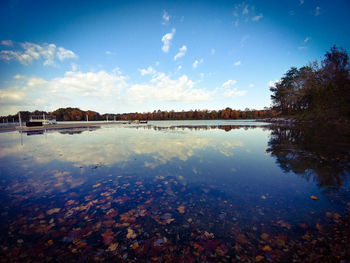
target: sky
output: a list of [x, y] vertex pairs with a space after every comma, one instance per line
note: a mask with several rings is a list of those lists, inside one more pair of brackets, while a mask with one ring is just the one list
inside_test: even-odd
[[77, 107], [83, 110], [92, 110], [102, 113], [151, 112], [158, 110], [217, 110], [229, 107], [233, 109], [260, 109], [271, 106], [269, 86], [280, 79], [291, 66], [301, 67], [315, 60], [321, 61], [328, 50], [334, 45], [344, 48], [349, 54], [350, 44], [350, 0], [326, 0], [204, 1], [105, 1], [79, 1], [1, 0], [0, 5], [0, 115], [15, 114], [19, 111], [45, 110], [50, 111], [63, 107]]

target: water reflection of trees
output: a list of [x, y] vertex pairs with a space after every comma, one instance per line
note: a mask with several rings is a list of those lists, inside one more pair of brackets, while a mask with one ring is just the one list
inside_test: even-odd
[[135, 126], [129, 126], [129, 128], [143, 129], [156, 130], [156, 131], [169, 130], [173, 131], [174, 130], [189, 130], [193, 131], [204, 130], [212, 130], [216, 129], [223, 130], [227, 132], [233, 130], [239, 129], [243, 129], [245, 130], [259, 128], [268, 129], [268, 125], [259, 126], [261, 125], [185, 125], [165, 126], [160, 126], [148, 125], [144, 126], [139, 125]]
[[315, 180], [320, 186], [327, 187], [329, 186], [338, 187], [342, 185], [350, 170], [350, 142], [349, 129], [332, 125], [302, 125], [294, 127], [271, 127], [271, 134], [267, 150], [272, 156], [276, 157], [277, 162], [282, 169], [287, 172], [291, 171], [301, 176], [307, 180]]

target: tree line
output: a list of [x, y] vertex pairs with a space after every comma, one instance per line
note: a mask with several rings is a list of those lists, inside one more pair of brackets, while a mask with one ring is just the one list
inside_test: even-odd
[[[132, 120], [204, 120], [227, 119], [252, 119], [271, 118], [277, 116], [277, 110], [266, 108], [262, 110], [249, 109], [241, 110], [234, 110], [228, 107], [221, 110], [200, 110], [178, 111], [170, 110], [172, 111], [163, 111], [159, 110], [151, 112], [141, 113], [135, 112], [137, 113], [109, 114], [101, 114], [92, 110], [85, 111], [78, 108], [69, 108], [60, 108], [52, 112], [38, 111], [31, 112], [27, 111], [21, 111], [21, 119], [24, 121], [28, 121], [31, 115], [51, 115], [55, 116], [57, 121], [84, 121], [121, 120], [125, 121]], [[12, 115], [0, 117], [0, 122], [7, 122], [18, 121], [18, 114], [16, 115]]]
[[350, 117], [350, 76], [349, 71], [350, 67], [348, 54], [344, 49], [333, 46], [330, 50], [326, 52], [324, 59], [319, 63], [316, 61], [300, 68], [291, 67], [277, 83], [272, 87], [270, 87], [272, 103], [274, 109], [278, 110], [280, 114], [285, 116], [294, 115], [302, 118], [323, 120], [321, 119], [342, 119]]

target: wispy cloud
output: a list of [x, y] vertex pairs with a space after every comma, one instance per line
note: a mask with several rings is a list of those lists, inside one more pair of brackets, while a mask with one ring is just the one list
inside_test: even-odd
[[240, 65], [241, 65], [241, 61], [237, 61], [234, 63], [234, 67], [235, 65], [236, 67]]
[[267, 85], [269, 86], [267, 87], [275, 87], [278, 82], [280, 81], [278, 80], [270, 80]]
[[162, 19], [162, 24], [167, 24], [170, 20], [170, 15], [166, 12], [168, 11], [163, 10]]
[[73, 71], [77, 71], [78, 69], [78, 65], [75, 63], [71, 63], [71, 70]]
[[203, 63], [204, 60], [202, 59], [198, 60], [195, 60], [192, 65], [192, 66], [195, 70], [197, 68], [199, 64]]
[[258, 21], [263, 18], [263, 14], [261, 12], [260, 14], [253, 17], [252, 20], [253, 21], [255, 22]]
[[244, 2], [240, 3], [239, 3], [234, 6], [233, 14], [235, 17], [239, 17], [241, 15], [248, 15], [250, 10], [251, 9], [255, 9], [255, 7], [249, 5]]
[[321, 9], [318, 5], [315, 9], [314, 15], [317, 16], [318, 16], [322, 13], [320, 11]]
[[230, 80], [232, 79], [228, 80], [222, 84], [223, 89], [224, 88], [227, 88], [232, 86], [236, 84], [238, 82], [235, 80]]
[[240, 46], [243, 47], [244, 47], [247, 41], [250, 37], [249, 35], [246, 35], [242, 37], [240, 41]]
[[176, 31], [175, 27], [174, 29], [173, 27], [172, 31], [164, 35], [161, 40], [163, 43], [163, 44], [162, 48], [163, 52], [168, 53], [170, 48], [171, 42], [171, 41], [173, 38]]
[[10, 61], [15, 60], [19, 62], [24, 65], [29, 65], [35, 60], [39, 60], [43, 59], [43, 66], [54, 66], [56, 57], [60, 61], [68, 59], [77, 58], [77, 55], [73, 51], [66, 49], [62, 47], [58, 47], [54, 44], [48, 44], [40, 45], [28, 42], [19, 44], [22, 50], [0, 50], [0, 60]]
[[311, 39], [310, 37], [306, 37], [303, 42], [306, 43]]
[[238, 27], [241, 21], [245, 23], [249, 21], [254, 21], [254, 22], [258, 21], [263, 18], [263, 14], [261, 13], [259, 14], [257, 13], [254, 5], [250, 5], [245, 3], [246, 2], [243, 2], [236, 4], [232, 13], [235, 19], [234, 22], [235, 27]]
[[58, 47], [56, 51], [56, 55], [59, 60], [61, 61], [72, 58], [76, 58], [76, 56], [73, 51], [65, 49], [62, 47]]
[[13, 45], [13, 41], [9, 40], [2, 40], [1, 43], [1, 45], [8, 46], [12, 47]]
[[187, 47], [188, 46], [184, 45], [179, 49], [179, 51], [174, 57], [174, 59], [175, 61], [180, 58], [184, 56], [185, 56], [185, 55], [187, 51]]
[[247, 92], [246, 90], [239, 90], [236, 88], [232, 88], [234, 89], [228, 89], [224, 91], [223, 95], [228, 98], [237, 97], [245, 96]]
[[230, 98], [234, 97], [238, 97], [246, 95], [247, 91], [245, 90], [237, 90], [239, 89], [232, 87], [238, 82], [235, 80], [230, 80], [232, 79], [228, 80], [222, 84], [222, 88], [224, 89], [222, 94], [223, 94], [224, 97]]
[[112, 56], [110, 55], [115, 55], [115, 53], [111, 51], [108, 50], [104, 53], [107, 55]]
[[244, 5], [243, 8], [242, 13], [243, 15], [247, 15], [249, 12], [249, 7], [248, 9], [249, 6], [248, 5]]
[[156, 70], [154, 69], [150, 66], [146, 69], [140, 69], [138, 70], [142, 76], [156, 73]]
[[299, 0], [299, 4], [302, 5], [304, 4], [304, 0]]
[[249, 85], [250, 89], [251, 88], [255, 87], [255, 84], [251, 83]]
[[213, 55], [217, 52], [216, 51], [215, 49], [211, 49], [211, 55]]

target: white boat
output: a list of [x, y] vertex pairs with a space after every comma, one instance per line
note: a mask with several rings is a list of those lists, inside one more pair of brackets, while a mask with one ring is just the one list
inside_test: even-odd
[[25, 126], [40, 126], [52, 124], [56, 124], [56, 117], [52, 115], [47, 115], [44, 114], [40, 115], [31, 115], [29, 121], [30, 122], [26, 122], [30, 124]]

